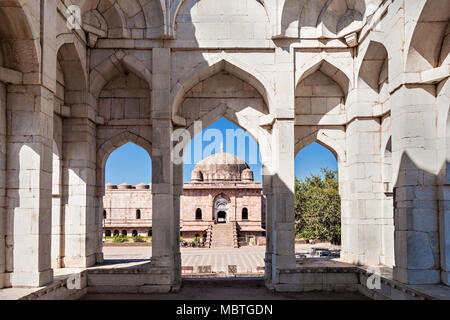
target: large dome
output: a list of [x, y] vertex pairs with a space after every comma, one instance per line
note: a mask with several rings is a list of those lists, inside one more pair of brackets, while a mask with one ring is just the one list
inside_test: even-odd
[[191, 179], [192, 182], [199, 181], [253, 181], [253, 173], [245, 161], [231, 154], [223, 152], [219, 152], [204, 159], [197, 164], [192, 172]]

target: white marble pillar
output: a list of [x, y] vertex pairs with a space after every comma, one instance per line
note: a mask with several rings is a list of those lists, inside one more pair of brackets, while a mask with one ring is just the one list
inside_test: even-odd
[[273, 164], [272, 189], [273, 194], [270, 208], [267, 209], [272, 211], [271, 223], [273, 242], [272, 265], [272, 281], [278, 284], [277, 274], [277, 270], [284, 269], [295, 268], [295, 226], [294, 201], [294, 179], [295, 175], [294, 170], [294, 120], [275, 120], [272, 132]]
[[6, 245], [5, 241], [6, 225], [5, 205], [6, 205], [5, 189], [6, 185], [6, 152], [7, 140], [6, 136], [7, 132], [6, 113], [6, 85], [0, 81], [0, 289], [4, 287], [5, 283], [4, 275], [5, 271], [6, 263]]
[[342, 258], [347, 262], [368, 265], [377, 265], [381, 264], [382, 246], [382, 204], [383, 194], [381, 172], [380, 143], [380, 123], [375, 119], [357, 118], [348, 124], [346, 129], [347, 157], [345, 186], [341, 187], [343, 200], [342, 217]]
[[96, 211], [95, 200], [96, 172], [96, 129], [95, 124], [88, 119], [84, 118], [72, 118], [64, 120], [63, 129], [63, 204], [65, 205], [64, 212], [64, 234], [65, 242], [64, 267], [87, 267], [95, 264], [97, 259], [97, 254], [102, 251], [98, 246], [97, 236], [100, 228], [98, 216], [102, 213]]
[[152, 107], [152, 215], [152, 228], [153, 232], [152, 245], [152, 267], [167, 270], [170, 275], [170, 285], [175, 286], [180, 283], [181, 269], [181, 258], [179, 246], [180, 214], [180, 205], [179, 200], [182, 189], [182, 165], [175, 165], [172, 161], [171, 154], [173, 147], [172, 135], [173, 131], [172, 116], [169, 99], [170, 95], [170, 85], [171, 53], [170, 49], [158, 48], [153, 50], [153, 70]]
[[412, 85], [401, 87], [391, 95], [392, 115], [393, 178], [394, 184], [395, 255], [394, 278], [404, 283], [415, 284], [438, 283], [440, 279], [439, 242], [438, 222], [437, 179], [436, 121], [437, 117], [435, 101], [435, 85]]
[[51, 267], [51, 218], [52, 160], [53, 118], [53, 93], [38, 85], [28, 86], [9, 86], [7, 100], [7, 117], [8, 121], [7, 142], [7, 192], [8, 202], [6, 212], [6, 240], [7, 248], [6, 269], [10, 274], [8, 286], [29, 286], [36, 287], [50, 283], [53, 279], [53, 271]]

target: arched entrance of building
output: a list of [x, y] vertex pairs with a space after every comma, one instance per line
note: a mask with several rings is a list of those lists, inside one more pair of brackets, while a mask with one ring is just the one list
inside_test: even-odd
[[214, 206], [215, 210], [215, 212], [214, 219], [215, 223], [229, 223], [229, 213], [228, 215], [229, 209], [229, 205], [227, 200], [223, 198], [218, 198], [220, 199], [217, 199]]

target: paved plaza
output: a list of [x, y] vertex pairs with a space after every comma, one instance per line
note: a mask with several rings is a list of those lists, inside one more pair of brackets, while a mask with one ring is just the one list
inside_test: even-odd
[[[181, 248], [182, 267], [192, 267], [196, 272], [198, 266], [211, 266], [213, 272], [228, 272], [228, 265], [237, 265], [237, 273], [244, 273], [257, 272], [257, 267], [264, 267], [265, 246], [256, 246], [254, 247], [242, 247], [237, 249], [231, 248]], [[152, 254], [152, 248], [145, 246], [105, 246], [103, 250], [105, 262], [109, 262], [128, 260], [135, 261], [146, 260], [150, 258]], [[320, 244], [312, 245], [306, 244], [296, 245], [296, 254], [304, 254], [309, 252], [311, 248], [327, 248], [333, 250], [339, 250], [339, 247], [328, 244]]]

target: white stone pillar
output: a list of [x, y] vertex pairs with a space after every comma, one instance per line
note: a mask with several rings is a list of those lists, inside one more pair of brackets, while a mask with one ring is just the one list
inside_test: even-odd
[[179, 166], [174, 166], [171, 160], [172, 140], [172, 124], [171, 120], [153, 119], [152, 164], [152, 230], [153, 234], [152, 243], [152, 265], [156, 267], [162, 267], [170, 270], [175, 279], [179, 270], [181, 271], [180, 261], [179, 240], [179, 226], [180, 222], [179, 207], [179, 182], [175, 180], [175, 176], [178, 176]]
[[6, 245], [5, 241], [6, 227], [6, 219], [5, 210], [6, 200], [5, 196], [6, 178], [6, 152], [7, 140], [6, 136], [7, 132], [6, 113], [6, 86], [0, 81], [0, 289], [4, 287], [5, 283], [4, 275], [5, 271], [6, 263]]
[[437, 99], [438, 115], [438, 128], [439, 146], [438, 150], [439, 180], [439, 189], [438, 193], [439, 201], [439, 224], [440, 246], [441, 276], [441, 281], [450, 286], [450, 82], [448, 79], [442, 82], [438, 88], [440, 92]]
[[295, 175], [294, 168], [294, 120], [280, 120], [276, 119], [273, 126], [272, 133], [273, 163], [272, 190], [273, 194], [271, 204], [267, 209], [272, 211], [271, 218], [273, 242], [272, 265], [272, 281], [276, 284], [280, 281], [277, 278], [277, 270], [295, 268], [296, 263], [295, 258], [295, 225], [294, 202]]
[[271, 234], [269, 238], [270, 242], [268, 249], [272, 248], [271, 262], [272, 266], [272, 282], [275, 287], [281, 283], [278, 274], [280, 269], [286, 269], [295, 268], [296, 264], [295, 257], [295, 223], [294, 200], [295, 179], [294, 162], [294, 133], [295, 99], [294, 89], [295, 85], [294, 68], [294, 50], [287, 48], [275, 48], [275, 93], [273, 105], [268, 107], [275, 118], [272, 129], [272, 159], [270, 165], [271, 178], [270, 182], [271, 186], [267, 209], [269, 218], [267, 224]]
[[95, 264], [97, 259], [97, 254], [102, 251], [98, 246], [97, 236], [102, 227], [98, 225], [98, 215], [102, 213], [95, 210], [96, 162], [96, 129], [95, 124], [88, 119], [84, 118], [71, 118], [64, 120], [63, 131], [63, 152], [64, 156], [63, 163], [63, 199], [65, 213], [64, 228], [65, 246], [64, 267], [87, 267]]
[[399, 281], [409, 284], [417, 284], [436, 283], [440, 282], [439, 257], [438, 208], [436, 182], [437, 173], [436, 122], [437, 118], [435, 100], [435, 85], [415, 85], [401, 87], [391, 95], [392, 115], [392, 133], [394, 193], [395, 245], [395, 257], [394, 278]]
[[52, 160], [53, 116], [53, 93], [38, 85], [32, 86], [9, 86], [7, 100], [7, 117], [8, 121], [7, 142], [7, 194], [8, 200], [6, 216], [7, 229], [6, 233], [7, 255], [7, 271], [10, 272], [9, 285], [14, 286], [29, 286], [36, 287], [50, 283], [53, 279], [53, 271], [51, 267], [51, 218]]
[[179, 200], [182, 189], [182, 164], [178, 165], [172, 164], [171, 153], [173, 147], [172, 136], [173, 129], [172, 120], [172, 113], [169, 100], [170, 90], [171, 50], [166, 48], [156, 48], [152, 50], [153, 56], [153, 62], [152, 74], [153, 78], [152, 99], [152, 198], [152, 230], [153, 234], [152, 243], [152, 268], [163, 269], [170, 274], [169, 282], [159, 283], [159, 285], [179, 286], [181, 278], [181, 258], [179, 246], [180, 214], [180, 205]]
[[64, 252], [63, 254], [64, 246], [64, 237], [62, 195], [62, 120], [59, 115], [54, 114], [54, 125], [52, 161], [52, 240], [52, 268], [54, 269], [62, 267]]
[[272, 284], [272, 264], [273, 246], [272, 217], [273, 213], [272, 208], [272, 188], [271, 179], [272, 177], [265, 172], [263, 172], [263, 193], [266, 198], [265, 210], [266, 218], [266, 241], [265, 264], [265, 279], [266, 285], [270, 287]]
[[342, 257], [345, 262], [356, 263], [367, 265], [377, 265], [381, 264], [382, 246], [382, 204], [383, 194], [381, 172], [380, 143], [380, 125], [377, 119], [363, 118], [356, 118], [347, 125], [346, 133], [347, 153], [346, 174], [345, 185], [341, 188], [342, 192]]
[[450, 285], [450, 185], [443, 185], [440, 189], [439, 195], [441, 199], [439, 203], [439, 223], [440, 245], [441, 274], [441, 281], [447, 285]]

